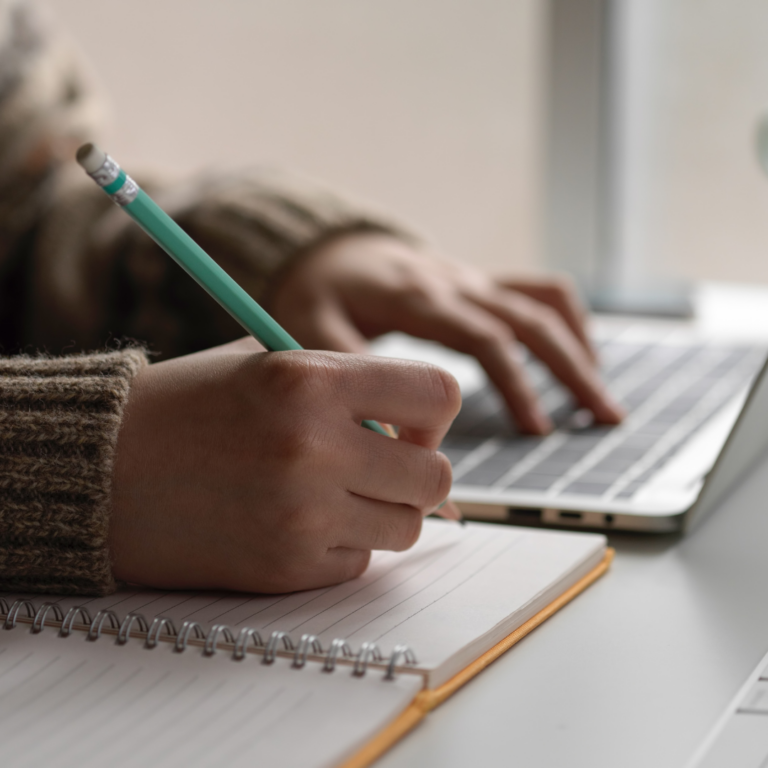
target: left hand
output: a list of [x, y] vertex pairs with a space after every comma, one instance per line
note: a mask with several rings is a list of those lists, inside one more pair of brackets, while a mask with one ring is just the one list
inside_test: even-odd
[[330, 241], [296, 261], [276, 290], [270, 308], [276, 319], [307, 348], [366, 353], [368, 339], [395, 330], [438, 342], [476, 357], [506, 402], [513, 417], [523, 430], [537, 434], [549, 432], [553, 425], [541, 405], [514, 348], [517, 341], [527, 346], [601, 423], [618, 423], [624, 412], [606, 390], [597, 371], [596, 356], [586, 333], [585, 315], [570, 284], [559, 278], [516, 280], [494, 279], [468, 265], [454, 262], [391, 236], [371, 234], [350, 234]]

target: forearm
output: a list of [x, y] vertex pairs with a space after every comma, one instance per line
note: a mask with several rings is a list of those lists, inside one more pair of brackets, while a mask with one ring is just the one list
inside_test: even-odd
[[[112, 336], [134, 338], [149, 346], [163, 360], [228, 342], [242, 335], [242, 329], [156, 246], [140, 229], [79, 171], [73, 183], [63, 183], [56, 205], [42, 223], [33, 257], [35, 265], [25, 343], [58, 351], [74, 341], [78, 349], [100, 348]], [[332, 238], [348, 232], [371, 231], [400, 232], [388, 219], [347, 201], [322, 186], [282, 172], [258, 171], [210, 175], [175, 183], [137, 177], [154, 198], [249, 294], [269, 308], [271, 297], [291, 265]]]
[[115, 588], [108, 546], [111, 482], [119, 426], [133, 377], [146, 363], [145, 355], [137, 349], [118, 352], [61, 358], [23, 357], [0, 358], [0, 589], [20, 591], [46, 591], [103, 595]]

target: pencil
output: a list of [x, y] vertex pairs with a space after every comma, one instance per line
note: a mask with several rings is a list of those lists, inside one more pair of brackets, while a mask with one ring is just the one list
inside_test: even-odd
[[[80, 147], [76, 156], [79, 163], [104, 191], [175, 261], [204, 289], [250, 334], [271, 351], [302, 350], [301, 346], [169, 216], [127, 175], [111, 157], [89, 142]], [[394, 437], [394, 431], [373, 420], [364, 420], [361, 425], [379, 434]]]

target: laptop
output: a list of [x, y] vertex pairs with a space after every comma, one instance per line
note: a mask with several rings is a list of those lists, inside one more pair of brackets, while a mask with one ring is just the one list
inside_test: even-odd
[[441, 446], [453, 465], [454, 481], [451, 497], [468, 518], [522, 524], [594, 529], [671, 532], [687, 528], [705, 517], [768, 447], [768, 379], [766, 360], [768, 342], [711, 337], [687, 325], [613, 319], [597, 321], [594, 330], [603, 376], [611, 392], [626, 408], [629, 416], [615, 428], [592, 423], [588, 413], [576, 409], [567, 391], [550, 375], [544, 365], [527, 355], [525, 363], [542, 403], [557, 427], [551, 435], [540, 437], [521, 434], [512, 423], [501, 400], [474, 359], [431, 343], [400, 334], [389, 334], [373, 344], [376, 355], [427, 361], [441, 366], [455, 375], [462, 389], [463, 407]]
[[736, 695], [688, 763], [686, 768], [731, 768], [735, 766], [747, 768], [768, 768], [768, 654], [766, 654]]

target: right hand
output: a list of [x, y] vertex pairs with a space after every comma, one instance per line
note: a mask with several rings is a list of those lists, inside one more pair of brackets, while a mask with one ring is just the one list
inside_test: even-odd
[[[417, 541], [423, 517], [445, 500], [451, 487], [450, 461], [436, 450], [461, 405], [458, 385], [446, 371], [424, 364], [326, 352], [265, 352], [253, 339], [245, 339], [208, 351], [148, 366], [134, 378], [118, 440], [113, 478], [110, 544], [115, 579], [156, 587], [281, 592], [320, 587], [356, 577], [366, 569], [372, 549], [404, 550]], [[402, 425], [398, 439], [384, 437], [360, 426], [362, 418]]]
[[572, 393], [580, 406], [590, 409], [598, 422], [612, 424], [620, 422], [625, 413], [602, 384], [586, 328], [586, 316], [570, 283], [558, 277], [513, 280], [493, 278], [469, 264], [450, 260], [425, 248], [388, 235], [356, 233], [331, 238], [296, 260], [277, 285], [270, 309], [277, 320], [306, 348], [365, 353], [368, 339], [393, 330], [436, 341], [475, 357], [506, 402], [511, 416], [524, 431], [543, 435], [554, 427], [514, 348], [519, 343], [526, 345]]

